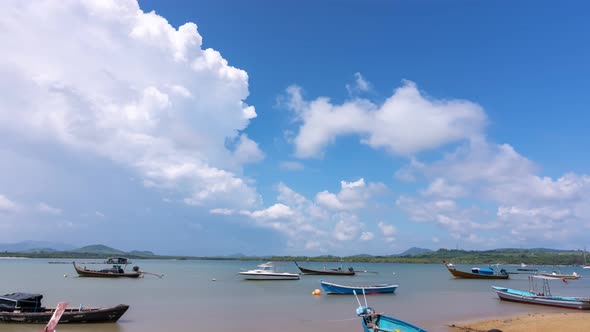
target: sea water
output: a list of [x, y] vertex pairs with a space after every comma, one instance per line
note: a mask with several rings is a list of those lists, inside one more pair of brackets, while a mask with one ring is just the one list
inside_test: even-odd
[[[454, 279], [442, 264], [347, 263], [341, 267], [369, 271], [355, 276], [322, 276], [304, 275], [297, 281], [244, 281], [238, 274], [241, 270], [254, 268], [262, 262], [243, 261], [135, 260], [131, 266], [138, 265], [142, 270], [165, 275], [161, 279], [150, 275], [137, 279], [110, 279], [78, 277], [68, 260], [44, 259], [0, 259], [0, 293], [25, 292], [44, 294], [43, 306], [52, 306], [61, 301], [68, 301], [70, 307], [89, 306], [109, 306], [121, 303], [130, 305], [129, 311], [115, 324], [73, 325], [61, 324], [57, 331], [106, 332], [214, 331], [218, 332], [235, 331], [361, 331], [361, 321], [355, 317], [356, 299], [349, 295], [312, 295], [312, 290], [320, 288], [320, 279], [347, 285], [367, 285], [383, 283], [394, 283], [400, 285], [395, 294], [369, 295], [368, 304], [378, 312], [407, 321], [431, 331], [447, 331], [447, 326], [461, 321], [509, 316], [534, 312], [567, 312], [569, 310], [500, 301], [490, 287], [495, 285], [524, 290], [529, 288], [527, 274], [511, 275], [511, 280], [482, 280]], [[552, 284], [553, 293], [558, 295], [589, 296], [590, 271], [575, 267], [561, 268], [562, 274], [575, 272], [584, 276], [579, 280], [570, 280], [567, 284], [558, 280]], [[0, 324], [0, 331], [12, 332], [39, 331], [39, 325]], [[292, 262], [279, 262], [276, 267], [283, 272], [299, 272]], [[314, 262], [298, 262], [302, 266], [321, 269], [323, 264]], [[470, 270], [471, 265], [457, 265], [459, 269]], [[87, 265], [91, 269], [100, 269], [102, 265]], [[325, 263], [330, 268], [338, 267], [337, 263]], [[516, 270], [517, 266], [505, 267], [509, 271]], [[66, 264], [48, 264], [59, 260]], [[551, 267], [539, 268], [550, 271]]]

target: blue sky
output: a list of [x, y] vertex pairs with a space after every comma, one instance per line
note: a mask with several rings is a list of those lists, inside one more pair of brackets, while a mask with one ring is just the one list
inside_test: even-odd
[[590, 179], [588, 167], [590, 47], [586, 41], [590, 24], [583, 14], [589, 8], [585, 2], [513, 1], [254, 1], [127, 1], [6, 2], [2, 4], [3, 48], [0, 65], [0, 241], [49, 240], [77, 245], [101, 243], [125, 250], [140, 249], [166, 254], [216, 255], [221, 254], [392, 254], [411, 247], [485, 249], [501, 247], [547, 247], [576, 249], [587, 246], [590, 212]]

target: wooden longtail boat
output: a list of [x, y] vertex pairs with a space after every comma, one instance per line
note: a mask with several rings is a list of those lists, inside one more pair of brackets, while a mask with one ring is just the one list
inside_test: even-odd
[[[523, 291], [502, 287], [492, 286], [492, 287], [502, 301], [503, 300], [517, 302], [552, 306], [586, 310], [590, 309], [590, 298], [586, 297], [571, 297], [555, 296], [551, 294], [551, 292], [548, 281], [551, 280], [562, 280], [559, 278], [535, 275], [529, 277], [529, 285], [530, 291]], [[536, 285], [536, 280], [542, 280], [542, 288]]]
[[355, 292], [359, 293], [370, 294], [382, 294], [389, 293], [393, 294], [399, 285], [391, 284], [383, 284], [363, 286], [348, 286], [324, 281], [320, 280], [321, 285], [324, 290], [327, 294], [354, 294]]
[[92, 277], [115, 278], [122, 277], [133, 278], [137, 278], [143, 275], [143, 271], [140, 271], [138, 267], [134, 267], [132, 272], [126, 272], [118, 265], [113, 265], [113, 268], [109, 269], [101, 270], [90, 270], [85, 267], [83, 268], [78, 267], [75, 262], [72, 262], [76, 271], [80, 277]]
[[[0, 323], [48, 324], [57, 308], [46, 308], [41, 305], [41, 300], [43, 296], [40, 294], [14, 293], [0, 296]], [[124, 304], [120, 304], [112, 307], [96, 307], [62, 308], [63, 312], [58, 322], [62, 324], [67, 323], [94, 323], [115, 322], [128, 310], [129, 306]]]
[[509, 275], [503, 268], [498, 272], [492, 269], [488, 268], [472, 268], [472, 272], [461, 271], [456, 269], [452, 264], [448, 263], [444, 263], [449, 272], [456, 278], [482, 279], [509, 279]]
[[541, 273], [540, 275], [548, 277], [552, 277], [562, 279], [572, 279], [570, 280], [580, 279], [581, 277], [581, 275], [579, 275], [575, 272], [574, 272], [570, 275], [565, 274], [561, 274], [556, 271], [551, 272], [553, 273]]
[[351, 276], [355, 275], [355, 270], [351, 267], [349, 267], [347, 271], [341, 268], [335, 269], [315, 269], [305, 268], [298, 265], [296, 261], [294, 261], [294, 262], [299, 269], [303, 274], [310, 275], [336, 275]]
[[353, 292], [359, 305], [356, 311], [357, 316], [361, 317], [363, 330], [365, 332], [407, 332], [427, 332], [426, 330], [396, 318], [390, 317], [380, 313], [376, 313], [374, 309], [368, 307], [365, 296], [365, 305], [363, 306], [358, 298], [357, 293]]
[[62, 315], [66, 309], [68, 304], [67, 302], [61, 302], [59, 303], [58, 303], [50, 319], [44, 328], [40, 331], [38, 332], [55, 332], [55, 328], [57, 325]]

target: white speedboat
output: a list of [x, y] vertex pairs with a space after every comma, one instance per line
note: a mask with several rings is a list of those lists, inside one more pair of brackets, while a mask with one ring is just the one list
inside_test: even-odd
[[301, 279], [299, 275], [294, 273], [280, 272], [275, 272], [274, 266], [272, 262], [268, 262], [260, 265], [258, 265], [258, 269], [251, 270], [239, 272], [239, 274], [243, 276], [245, 280], [296, 280]]

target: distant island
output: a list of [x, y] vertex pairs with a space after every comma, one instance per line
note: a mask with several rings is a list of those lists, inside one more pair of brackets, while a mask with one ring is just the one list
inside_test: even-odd
[[[258, 261], [262, 260], [277, 261], [355, 262], [402, 263], [439, 263], [446, 261], [458, 264], [512, 264], [545, 265], [585, 265], [584, 251], [578, 250], [562, 250], [542, 248], [523, 249], [507, 248], [481, 251], [471, 250], [446, 249], [442, 248], [435, 251], [422, 248], [411, 248], [399, 254], [385, 255], [376, 255], [362, 254], [344, 257], [331, 255], [311, 256], [249, 256], [238, 253], [228, 256], [187, 256], [159, 255], [149, 251], [141, 251], [135, 250], [127, 252], [99, 244], [64, 250], [59, 250], [47, 247], [47, 243], [43, 243], [44, 248], [30, 248], [30, 242], [28, 246], [13, 244], [6, 245], [0, 244], [0, 257], [47, 258], [91, 258], [102, 259], [112, 256], [121, 256], [136, 259], [166, 259], [189, 260], [227, 260]], [[13, 250], [18, 247], [22, 250]]]

